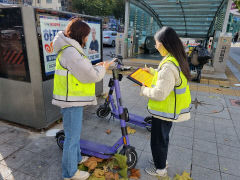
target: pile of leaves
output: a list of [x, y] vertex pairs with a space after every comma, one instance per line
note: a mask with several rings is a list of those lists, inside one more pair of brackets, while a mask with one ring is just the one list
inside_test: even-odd
[[90, 157], [88, 160], [83, 163], [79, 165], [79, 170], [86, 171], [88, 171], [91, 175], [88, 180], [127, 180], [128, 178], [135, 179], [139, 179], [140, 177], [140, 170], [136, 169], [131, 169], [128, 173], [127, 158], [127, 157], [123, 155], [119, 154], [115, 154], [112, 158], [105, 160], [98, 158], [94, 157]]

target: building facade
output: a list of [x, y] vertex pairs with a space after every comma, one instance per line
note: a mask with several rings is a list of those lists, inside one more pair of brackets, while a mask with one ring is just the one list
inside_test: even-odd
[[61, 0], [61, 6], [63, 11], [66, 11], [73, 12], [72, 4], [72, 0]]
[[57, 10], [62, 10], [61, 4], [61, 0], [32, 0], [32, 6], [43, 8], [45, 8]]

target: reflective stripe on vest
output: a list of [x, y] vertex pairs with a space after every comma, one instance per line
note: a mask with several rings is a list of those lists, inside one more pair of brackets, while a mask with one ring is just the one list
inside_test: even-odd
[[70, 71], [66, 70], [55, 70], [55, 74], [62, 76], [66, 76], [70, 74], [72, 75]]
[[[173, 119], [174, 119], [174, 113], [168, 113], [156, 111], [157, 110], [152, 110], [148, 109], [148, 111], [152, 114], [159, 116], [168, 118]], [[176, 113], [175, 118], [176, 120], [179, 116], [181, 114], [186, 113], [190, 112], [190, 108], [185, 108], [187, 109], [182, 109], [179, 115], [178, 113], [177, 115]]]
[[[93, 101], [95, 100], [95, 97], [93, 96], [68, 96], [67, 99], [69, 101], [74, 101], [72, 102], [76, 101], [80, 101], [84, 102]], [[53, 95], [53, 98], [61, 101], [66, 101], [66, 96], [57, 95]]]
[[[178, 94], [184, 94], [186, 91], [186, 87], [184, 88], [179, 89], [181, 88], [177, 89], [175, 89], [175, 93]], [[153, 88], [157, 86], [155, 85], [150, 86]]]
[[[61, 56], [63, 52], [63, 50], [69, 47], [74, 47], [72, 46], [69, 45], [62, 47], [60, 51], [58, 53], [56, 60], [56, 65], [54, 79], [54, 85], [53, 98], [56, 100], [68, 102], [91, 102], [95, 100], [95, 83], [84, 83], [80, 82], [77, 78], [75, 78], [73, 74], [68, 70], [61, 65], [59, 59]], [[85, 58], [87, 57], [77, 49], [76, 50]], [[89, 59], [84, 59], [87, 60]]]

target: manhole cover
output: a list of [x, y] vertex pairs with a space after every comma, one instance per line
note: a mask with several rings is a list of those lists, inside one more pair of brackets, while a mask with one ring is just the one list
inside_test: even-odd
[[237, 106], [240, 107], [240, 100], [238, 100], [230, 99], [230, 101], [233, 106]]

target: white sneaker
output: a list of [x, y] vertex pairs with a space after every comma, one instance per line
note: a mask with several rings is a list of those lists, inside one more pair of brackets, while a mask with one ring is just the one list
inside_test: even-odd
[[[153, 159], [149, 159], [149, 163], [153, 165], [154, 165]], [[166, 161], [166, 167], [164, 168], [168, 168], [168, 161]]]
[[82, 156], [82, 160], [77, 164], [81, 164], [88, 160], [89, 157], [87, 156]]
[[164, 169], [157, 169], [154, 167], [148, 167], [150, 168], [145, 168], [146, 173], [152, 176], [165, 177], [167, 176], [167, 169], [166, 168]]
[[86, 180], [90, 175], [88, 172], [84, 171], [77, 170], [77, 171], [73, 177], [69, 178], [64, 178], [64, 180]]

